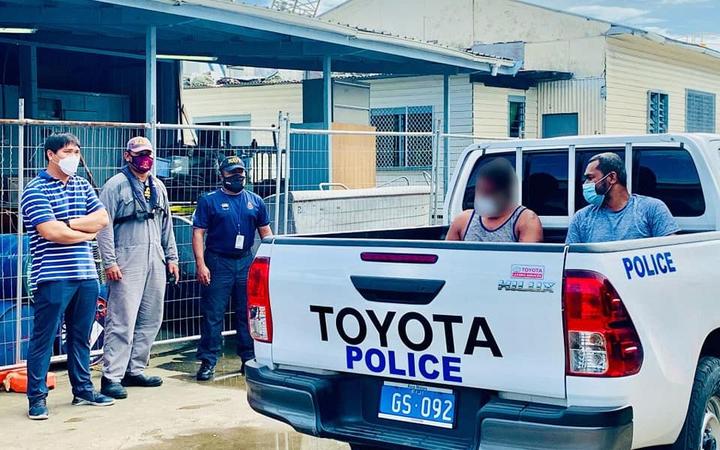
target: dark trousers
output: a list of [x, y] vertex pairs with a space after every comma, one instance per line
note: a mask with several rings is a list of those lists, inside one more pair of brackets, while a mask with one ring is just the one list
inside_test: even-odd
[[235, 318], [235, 326], [237, 333], [237, 353], [243, 361], [254, 358], [254, 350], [253, 341], [249, 333], [247, 310], [247, 296], [246, 291], [248, 270], [253, 258], [251, 252], [239, 259], [230, 258], [211, 252], [206, 252], [205, 261], [210, 271], [211, 285], [203, 287], [200, 306], [201, 316], [201, 336], [197, 352], [197, 358], [215, 365], [222, 348], [222, 333], [225, 313], [229, 299], [231, 299]]
[[28, 398], [31, 402], [46, 397], [48, 393], [46, 382], [53, 346], [63, 315], [66, 327], [66, 344], [68, 373], [74, 395], [93, 389], [90, 373], [90, 335], [95, 318], [98, 293], [98, 281], [94, 280], [67, 280], [43, 282], [38, 285], [34, 295], [34, 317], [33, 332], [29, 344], [27, 367], [28, 375]]

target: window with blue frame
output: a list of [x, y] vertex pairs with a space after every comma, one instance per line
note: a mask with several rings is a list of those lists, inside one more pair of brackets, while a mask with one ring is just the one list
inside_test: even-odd
[[[389, 169], [394, 168], [426, 168], [432, 166], [432, 136], [378, 136], [376, 139], [377, 167]], [[371, 109], [370, 124], [375, 127], [377, 131], [386, 132], [432, 132], [432, 106], [417, 106], [415, 107], [383, 108]]]
[[716, 95], [711, 93], [687, 89], [686, 92], [686, 132], [715, 133], [716, 127]]
[[648, 134], [654, 134], [667, 133], [669, 124], [669, 96], [665, 93], [654, 91], [648, 91], [648, 107], [647, 130]]

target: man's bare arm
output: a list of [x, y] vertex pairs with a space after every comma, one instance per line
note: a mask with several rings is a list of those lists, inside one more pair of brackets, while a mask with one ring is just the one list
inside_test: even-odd
[[193, 228], [192, 243], [192, 247], [197, 267], [198, 266], [205, 266], [204, 253], [204, 239], [206, 230], [201, 228]]
[[451, 241], [459, 241], [463, 240], [463, 235], [471, 218], [472, 214], [472, 210], [466, 210], [459, 214], [452, 222], [449, 228], [448, 232], [446, 236], [446, 240]]
[[258, 230], [261, 240], [262, 239], [268, 238], [273, 236], [273, 234], [272, 230], [269, 225], [259, 227]]
[[209, 269], [205, 263], [204, 256], [204, 239], [206, 232], [206, 230], [202, 228], [194, 228], [192, 238], [192, 247], [196, 262], [196, 270], [197, 280], [203, 285], [209, 285], [211, 280], [211, 274]]
[[48, 241], [66, 245], [74, 244], [93, 240], [97, 233], [88, 233], [69, 228], [65, 223], [55, 220], [40, 223], [36, 228], [39, 234]]
[[537, 214], [533, 211], [528, 209], [519, 217], [517, 225], [518, 240], [519, 242], [534, 243], [538, 243], [543, 242], [544, 238], [542, 224]]
[[69, 222], [70, 227], [74, 230], [89, 233], [97, 233], [109, 224], [108, 212], [103, 208], [90, 214], [72, 219]]

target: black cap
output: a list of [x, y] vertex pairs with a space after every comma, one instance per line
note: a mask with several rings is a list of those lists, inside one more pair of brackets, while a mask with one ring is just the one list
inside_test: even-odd
[[220, 163], [219, 168], [220, 171], [225, 171], [230, 172], [239, 169], [246, 169], [243, 161], [239, 156], [231, 155], [233, 156], [228, 156], [223, 159]]

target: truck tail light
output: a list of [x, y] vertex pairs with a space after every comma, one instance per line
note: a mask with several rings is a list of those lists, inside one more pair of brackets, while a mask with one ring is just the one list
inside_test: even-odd
[[637, 332], [623, 303], [613, 286], [603, 275], [592, 271], [570, 270], [565, 273], [563, 302], [566, 337], [567, 375], [580, 376], [618, 377], [636, 374], [640, 370], [643, 360], [643, 351]]
[[269, 291], [269, 281], [270, 257], [256, 257], [250, 267], [248, 272], [247, 291], [248, 319], [250, 334], [254, 340], [262, 342], [272, 342], [273, 335], [272, 318]]

